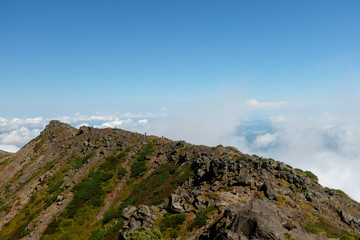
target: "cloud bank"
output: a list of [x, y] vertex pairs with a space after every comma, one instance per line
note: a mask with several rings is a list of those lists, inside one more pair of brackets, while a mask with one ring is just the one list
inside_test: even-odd
[[[290, 107], [286, 101], [271, 102], [267, 101], [263, 102], [254, 99], [246, 100], [233, 98], [222, 101], [200, 101], [195, 104], [174, 109], [166, 107], [160, 108], [158, 113], [117, 113], [106, 115], [97, 115], [87, 116], [79, 114], [54, 118], [78, 127], [84, 125], [102, 128], [119, 128], [137, 132], [163, 136], [176, 140], [184, 140], [196, 144], [215, 146], [219, 144], [235, 146], [244, 153], [255, 154], [273, 158], [291, 165], [295, 167], [314, 172], [319, 178], [320, 183], [329, 187], [343, 190], [355, 199], [360, 200], [360, 189], [357, 185], [360, 180], [360, 125], [357, 117], [352, 111], [348, 116], [343, 112], [314, 114], [310, 116], [301, 116], [284, 111], [282, 115], [278, 113]], [[34, 118], [0, 118], [0, 148], [6, 151], [15, 152], [30, 140], [38, 135], [51, 119], [42, 117]]]

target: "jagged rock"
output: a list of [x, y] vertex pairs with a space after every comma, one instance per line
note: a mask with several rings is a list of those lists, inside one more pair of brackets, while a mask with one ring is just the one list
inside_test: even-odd
[[262, 192], [263, 190], [265, 195], [268, 199], [272, 200], [276, 200], [277, 199], [279, 194], [278, 193], [276, 189], [275, 191], [275, 187], [271, 184], [267, 182], [265, 182], [260, 189]]
[[242, 186], [250, 186], [251, 184], [251, 178], [249, 176], [249, 172], [246, 168], [242, 168], [239, 173], [239, 174], [237, 178], [238, 184]]
[[339, 210], [337, 211], [340, 217], [343, 222], [350, 226], [360, 226], [360, 219], [357, 219], [352, 216], [352, 215], [347, 212], [343, 210]]
[[298, 228], [296, 226], [292, 221], [288, 220], [287, 222], [282, 225], [283, 227], [289, 231], [295, 228]]
[[305, 195], [306, 200], [311, 201], [309, 202], [313, 201], [313, 197], [311, 193], [306, 193], [306, 197]]
[[120, 231], [120, 235], [119, 239], [126, 239], [127, 233], [135, 230], [139, 228], [148, 229], [152, 228], [153, 224], [152, 226], [153, 221], [157, 219], [157, 215], [153, 212], [157, 209], [146, 205], [140, 205], [137, 207], [133, 206], [129, 206], [124, 209], [122, 213], [122, 215], [125, 219], [123, 223], [122, 227]]
[[180, 213], [185, 212], [185, 210], [181, 204], [181, 199], [178, 195], [174, 194], [171, 194], [169, 200], [169, 206], [171, 210], [172, 211], [176, 213]]
[[[240, 204], [233, 204], [227, 207], [224, 214], [223, 224], [219, 226], [215, 239], [233, 239], [228, 236], [239, 236], [245, 239], [257, 239], [280, 240], [284, 239], [284, 233], [288, 231], [279, 223], [282, 221], [275, 206], [270, 201], [265, 198], [256, 198], [244, 206]], [[226, 229], [229, 231], [219, 231], [222, 229]]]
[[40, 190], [41, 192], [42, 186], [40, 185], [36, 185], [35, 188], [35, 190], [39, 192]]
[[[215, 240], [248, 240], [245, 236], [241, 236], [238, 234], [234, 232], [227, 229], [221, 229], [219, 233], [218, 233], [214, 239]], [[206, 238], [202, 237], [201, 240], [209, 239], [210, 238]]]
[[122, 215], [124, 218], [129, 219], [136, 211], [137, 210], [135, 206], [129, 206], [127, 207], [123, 210]]

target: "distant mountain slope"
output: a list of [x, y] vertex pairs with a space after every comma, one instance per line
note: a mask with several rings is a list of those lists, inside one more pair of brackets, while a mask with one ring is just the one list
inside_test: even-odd
[[4, 158], [5, 156], [9, 156], [13, 154], [2, 150], [0, 150], [0, 159]]
[[182, 141], [174, 141], [154, 136], [149, 136], [117, 129], [100, 129], [85, 127], [77, 129], [58, 121], [51, 121], [41, 133], [15, 154], [0, 163], [0, 239], [204, 239], [325, 239], [329, 238], [346, 239], [360, 239], [360, 205], [341, 191], [325, 188], [317, 183], [317, 177], [309, 171], [303, 171], [274, 160], [243, 154], [233, 147], [210, 147], [193, 145]]

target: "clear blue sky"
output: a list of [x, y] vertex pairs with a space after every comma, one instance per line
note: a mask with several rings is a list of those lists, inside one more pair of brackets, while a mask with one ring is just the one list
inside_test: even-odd
[[78, 112], [105, 111], [145, 111], [171, 105], [181, 104], [204, 94], [208, 96], [217, 94], [219, 89], [228, 88], [247, 99], [257, 99], [261, 101], [282, 101], [293, 102], [310, 101], [329, 96], [342, 89], [359, 93], [360, 83], [360, 1], [182, 1], [18, 1], [0, 1], [0, 112], [2, 117], [31, 116], [53, 116]]
[[15, 151], [39, 134], [50, 119], [57, 118], [76, 126], [84, 124], [100, 127], [115, 127], [177, 139], [183, 139], [192, 143], [211, 145], [223, 144], [236, 146], [243, 152], [271, 157], [297, 167], [313, 171], [324, 185], [344, 190], [360, 201], [360, 188], [354, 184], [360, 181], [360, 0], [313, 0], [293, 1], [225, 0], [221, 1], [203, 0], [130, 0], [126, 1], [34, 0], [0, 0], [0, 149]]

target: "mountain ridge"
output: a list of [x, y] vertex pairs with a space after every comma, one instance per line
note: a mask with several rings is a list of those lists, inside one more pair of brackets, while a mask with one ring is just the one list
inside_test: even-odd
[[0, 239], [177, 239], [325, 239], [329, 238], [360, 239], [360, 205], [341, 191], [325, 188], [318, 184], [316, 176], [310, 172], [297, 169], [271, 159], [247, 155], [232, 147], [209, 147], [116, 129], [98, 129], [84, 126], [77, 129], [65, 123], [53, 119], [40, 134], [16, 153], [7, 157], [6, 164], [0, 164]]

